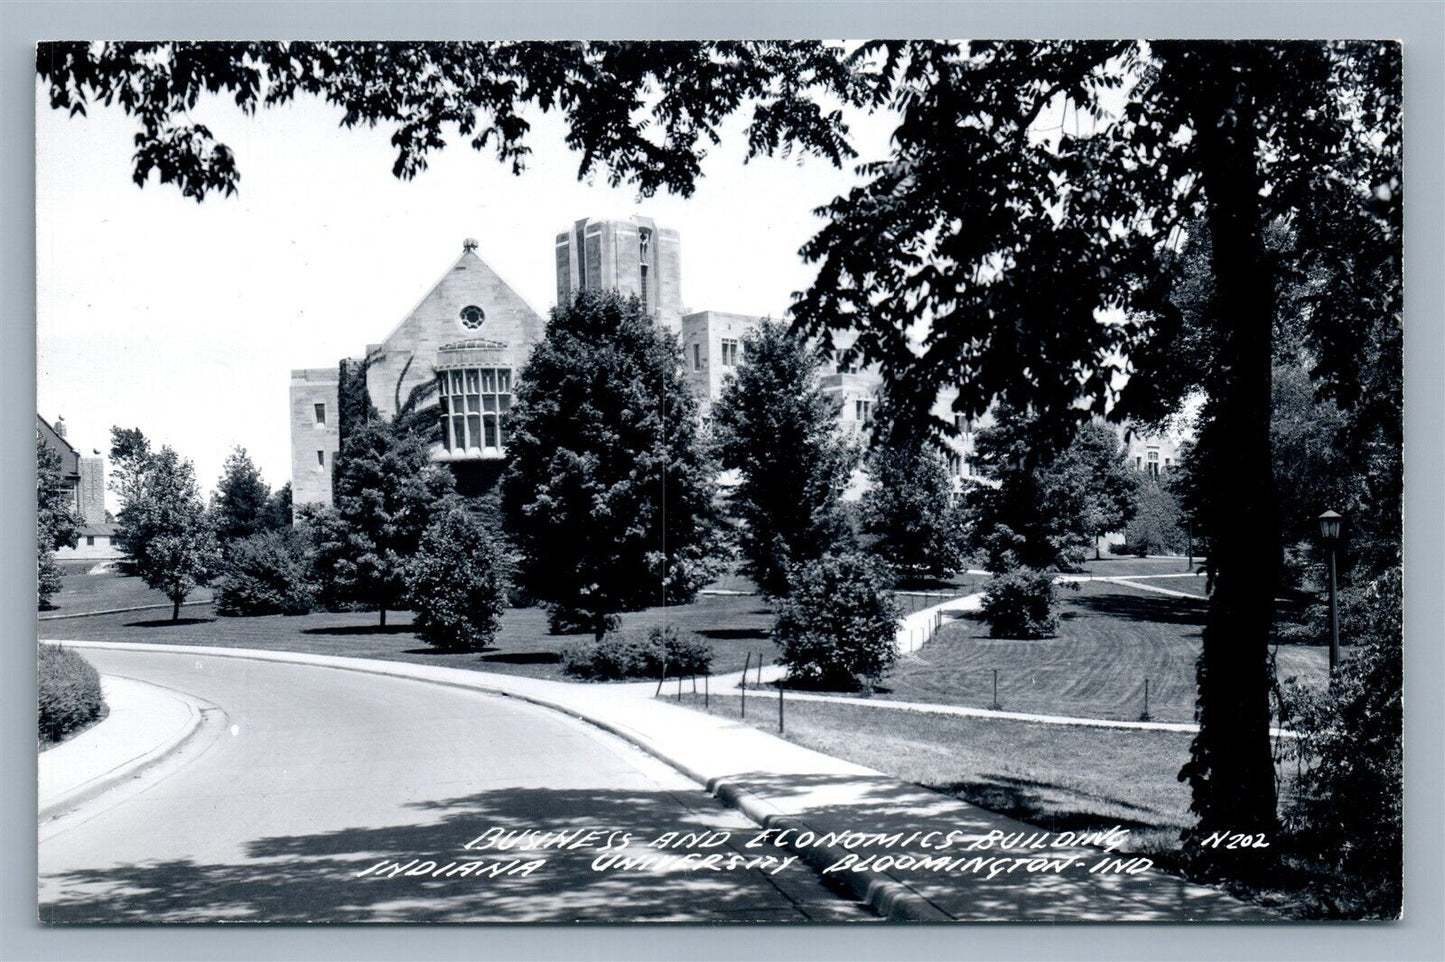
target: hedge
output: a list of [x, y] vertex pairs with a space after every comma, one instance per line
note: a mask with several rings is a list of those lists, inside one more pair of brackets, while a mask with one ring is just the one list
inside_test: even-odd
[[39, 736], [43, 743], [59, 742], [71, 733], [88, 725], [99, 717], [104, 707], [99, 675], [95, 668], [74, 651], [53, 644], [40, 644], [38, 656], [38, 688]]

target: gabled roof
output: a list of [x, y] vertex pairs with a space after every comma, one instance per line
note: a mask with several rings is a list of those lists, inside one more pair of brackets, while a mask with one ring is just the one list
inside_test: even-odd
[[469, 242], [458, 259], [427, 291], [380, 342], [380, 347], [388, 344], [417, 313], [433, 298], [439, 296], [439, 289], [459, 272], [469, 276], [469, 280], [477, 284], [492, 287], [506, 300], [514, 301], [516, 306], [524, 308], [540, 320], [542, 316], [489, 265], [477, 254]]
[[62, 471], [71, 475], [78, 475], [79, 452], [69, 442], [56, 431], [53, 426], [37, 413], [36, 418], [38, 431], [42, 439], [60, 456], [62, 463]]

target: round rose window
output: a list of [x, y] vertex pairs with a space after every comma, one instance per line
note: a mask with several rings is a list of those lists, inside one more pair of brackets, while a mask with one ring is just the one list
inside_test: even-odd
[[478, 330], [483, 324], [485, 319], [485, 315], [482, 309], [475, 305], [468, 305], [461, 310], [460, 315], [460, 320], [463, 327], [469, 330]]

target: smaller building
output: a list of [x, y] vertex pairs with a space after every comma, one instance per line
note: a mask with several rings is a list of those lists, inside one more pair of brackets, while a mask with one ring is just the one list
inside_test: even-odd
[[72, 513], [81, 520], [77, 547], [61, 547], [55, 553], [56, 560], [79, 559], [112, 559], [121, 557], [121, 553], [113, 544], [115, 525], [108, 519], [104, 501], [105, 479], [104, 459], [98, 449], [93, 449], [91, 455], [83, 455], [69, 442], [64, 417], [58, 417], [53, 425], [37, 414], [37, 431], [41, 441], [59, 456], [61, 464], [61, 480], [68, 493]]
[[686, 315], [681, 318], [679, 339], [684, 353], [684, 364], [688, 385], [698, 402], [700, 415], [705, 422], [711, 417], [711, 405], [720, 397], [725, 380], [735, 373], [743, 357], [745, 337], [757, 329], [765, 321], [763, 317], [707, 310]]

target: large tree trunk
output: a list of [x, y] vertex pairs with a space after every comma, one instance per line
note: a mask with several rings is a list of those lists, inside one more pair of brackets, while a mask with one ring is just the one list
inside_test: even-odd
[[379, 609], [379, 627], [386, 627], [386, 608], [383, 607]]
[[1270, 440], [1272, 334], [1275, 282], [1263, 246], [1255, 110], [1247, 65], [1238, 61], [1243, 53], [1223, 44], [1206, 48], [1184, 64], [1193, 86], [1194, 129], [1207, 204], [1207, 225], [1212, 242], [1220, 345], [1207, 419], [1199, 438], [1206, 483], [1213, 583], [1197, 672], [1199, 733], [1182, 776], [1190, 780], [1198, 823], [1191, 836], [1197, 843], [1215, 832], [1270, 834], [1276, 826], [1276, 789], [1270, 737], [1270, 672], [1268, 652], [1278, 574], [1279, 534]]
[[178, 621], [179, 617], [179, 609], [182, 601], [173, 599], [173, 608], [172, 621]]

